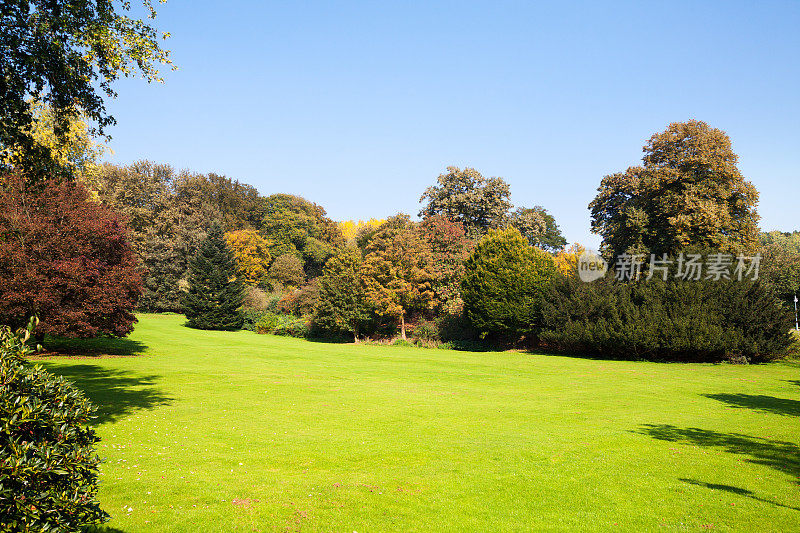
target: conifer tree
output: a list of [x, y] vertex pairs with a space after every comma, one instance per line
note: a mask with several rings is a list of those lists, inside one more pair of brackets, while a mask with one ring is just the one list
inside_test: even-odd
[[243, 317], [239, 309], [244, 300], [244, 284], [238, 277], [234, 255], [226, 245], [222, 228], [216, 221], [211, 227], [197, 254], [192, 261], [188, 292], [184, 296], [184, 310], [190, 327], [201, 329], [230, 330], [241, 329], [243, 322]]

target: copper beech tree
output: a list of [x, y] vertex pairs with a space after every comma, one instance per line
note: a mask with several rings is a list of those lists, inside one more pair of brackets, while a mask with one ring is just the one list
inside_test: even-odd
[[48, 180], [32, 185], [18, 174], [0, 178], [0, 323], [18, 327], [24, 325], [33, 314], [41, 318], [38, 333], [69, 337], [124, 336], [131, 332], [135, 319], [132, 311], [141, 292], [141, 284], [132, 250], [127, 240], [126, 226], [115, 213], [100, 203], [90, 200], [88, 192], [80, 183]]

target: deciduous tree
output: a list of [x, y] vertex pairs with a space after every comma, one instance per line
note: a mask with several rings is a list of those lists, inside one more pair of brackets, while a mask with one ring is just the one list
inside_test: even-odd
[[510, 213], [509, 222], [518, 229], [523, 236], [527, 239], [530, 244], [551, 252], [558, 250], [565, 246], [567, 242], [563, 236], [554, 218], [547, 210], [540, 206], [535, 206], [531, 208], [519, 207]]
[[[55, 132], [60, 136], [68, 130], [70, 117], [83, 115], [96, 125], [99, 132], [115, 121], [106, 111], [103, 97], [115, 97], [112, 85], [119, 77], [139, 73], [149, 81], [159, 81], [158, 64], [170, 64], [169, 53], [160, 47], [160, 41], [169, 35], [160, 33], [148, 23], [128, 16], [131, 6], [129, 2], [118, 3], [104, 0], [31, 0], [0, 3], [0, 16], [3, 30], [0, 34], [0, 68], [3, 81], [0, 87], [0, 152], [17, 151], [23, 158], [21, 166], [28, 174], [47, 176], [47, 171], [61, 170], [51, 157], [48, 147], [37, 142], [30, 130], [33, 119], [32, 102], [39, 101], [51, 106], [54, 112]], [[150, 0], [143, 0], [151, 18], [156, 16]]]
[[116, 214], [104, 205], [88, 199], [88, 192], [81, 183], [47, 180], [34, 186], [18, 174], [3, 178], [0, 188], [0, 323], [21, 327], [33, 314], [42, 319], [38, 331], [53, 335], [73, 337], [93, 337], [102, 335], [125, 336], [132, 330], [135, 319], [132, 311], [141, 292], [141, 280], [137, 272], [134, 254], [127, 240], [127, 229]]
[[663, 132], [653, 135], [644, 148], [643, 165], [629, 168], [624, 172], [609, 175], [603, 178], [596, 197], [589, 205], [592, 217], [592, 231], [603, 236], [603, 253], [608, 256], [632, 253], [676, 254], [680, 250], [689, 246], [698, 246], [733, 252], [753, 253], [757, 247], [758, 219], [756, 208], [758, 194], [754, 186], [743, 177], [737, 166], [737, 155], [732, 151], [730, 138], [722, 131], [699, 121], [692, 120], [684, 123], [673, 123]]
[[414, 228], [407, 215], [398, 215], [388, 219], [366, 247], [366, 253], [362, 267], [362, 273], [368, 298], [379, 314], [394, 317], [398, 320], [402, 339], [406, 339], [405, 321], [410, 312], [428, 310], [433, 304], [432, 276], [430, 270], [430, 258], [425, 244], [418, 231]]
[[468, 230], [484, 234], [489, 228], [497, 228], [503, 224], [511, 206], [509, 185], [500, 177], [485, 178], [477, 170], [470, 168], [461, 169], [455, 166], [447, 167], [447, 173], [441, 174], [437, 179], [437, 185], [427, 188], [421, 197], [420, 202], [428, 202], [418, 215], [422, 217], [442, 215], [449, 219], [462, 222]]
[[234, 254], [236, 261], [238, 274], [245, 283], [255, 285], [262, 281], [267, 274], [271, 258], [269, 252], [269, 243], [254, 230], [238, 230], [224, 234], [228, 246]]

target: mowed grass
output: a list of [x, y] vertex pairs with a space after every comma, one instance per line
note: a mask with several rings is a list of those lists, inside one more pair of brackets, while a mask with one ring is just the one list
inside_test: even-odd
[[619, 362], [507, 352], [481, 353], [321, 343], [241, 332], [206, 332], [186, 328], [180, 315], [143, 315], [129, 340], [103, 341], [77, 346], [122, 357], [45, 358], [45, 367], [74, 381], [101, 407], [97, 425], [103, 462], [99, 500], [114, 519], [106, 526], [113, 531], [356, 531], [685, 530], [798, 531], [800, 522], [800, 364], [793, 362], [753, 366]]

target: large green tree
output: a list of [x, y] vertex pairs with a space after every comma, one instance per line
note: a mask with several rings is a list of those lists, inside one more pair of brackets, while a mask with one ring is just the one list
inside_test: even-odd
[[515, 227], [499, 230], [491, 230], [485, 238], [479, 242], [465, 264], [465, 273], [461, 286], [465, 312], [472, 325], [485, 336], [495, 336], [515, 340], [522, 336], [536, 335], [542, 323], [542, 312], [545, 295], [556, 272], [555, 260], [550, 254], [530, 245]]
[[359, 248], [349, 247], [344, 249], [326, 263], [322, 276], [318, 278], [318, 285], [319, 291], [317, 303], [314, 310], [314, 323], [323, 330], [339, 333], [347, 333], [352, 334], [355, 342], [359, 341], [359, 334], [372, 316], [372, 309], [369, 303], [361, 270], [363, 260]]
[[227, 330], [235, 330], [242, 328], [243, 318], [240, 308], [244, 300], [244, 285], [237, 275], [235, 257], [225, 242], [224, 235], [221, 225], [215, 222], [211, 227], [197, 254], [192, 261], [188, 289], [184, 296], [183, 305], [189, 326], [200, 329]]
[[564, 247], [567, 243], [561, 232], [559, 227], [554, 218], [547, 210], [540, 206], [535, 206], [531, 208], [519, 207], [510, 213], [509, 218], [509, 222], [520, 231], [532, 246], [536, 246], [549, 251], [557, 251]]
[[437, 185], [428, 187], [420, 198], [420, 202], [428, 202], [419, 214], [422, 218], [437, 215], [442, 215], [452, 220], [461, 222], [471, 232], [481, 234], [492, 228], [497, 228], [503, 224], [511, 206], [509, 185], [500, 177], [486, 178], [473, 168], [461, 169], [451, 165], [445, 173], [437, 177]]
[[221, 217], [219, 209], [204, 198], [202, 184], [190, 173], [176, 173], [171, 166], [144, 161], [140, 161], [126, 167], [104, 164], [97, 174], [97, 194], [101, 200], [127, 219], [132, 244], [142, 270], [144, 290], [138, 309], [154, 312], [181, 310], [181, 286], [187, 278], [189, 262], [196, 252], [211, 222]]
[[744, 178], [737, 166], [737, 156], [732, 150], [730, 138], [722, 131], [699, 121], [692, 120], [687, 122], [673, 123], [663, 132], [653, 135], [644, 147], [643, 165], [603, 177], [596, 197], [590, 204], [593, 231], [603, 237], [603, 254], [612, 256], [629, 253], [674, 254], [687, 246], [700, 246], [724, 251], [753, 253], [758, 243], [758, 216], [756, 210], [758, 194], [754, 186]]
[[325, 210], [320, 206], [298, 196], [283, 194], [275, 194], [264, 198], [264, 213], [259, 230], [270, 243], [270, 254], [275, 258], [285, 254], [293, 254], [302, 258], [306, 274], [310, 277], [315, 277], [320, 274], [326, 261], [336, 253], [336, 249], [344, 245], [344, 239], [338, 225], [326, 216]]
[[[23, 0], [0, 2], [0, 80], [0, 154], [18, 153], [18, 167], [27, 173], [41, 176], [64, 170], [51, 155], [49, 147], [37, 141], [31, 130], [34, 102], [39, 101], [50, 106], [53, 111], [55, 133], [61, 137], [68, 131], [71, 118], [80, 115], [87, 117], [100, 133], [115, 121], [105, 110], [104, 97], [114, 97], [113, 83], [120, 77], [139, 73], [149, 81], [160, 81], [158, 70], [160, 64], [171, 64], [168, 52], [159, 47], [168, 34], [159, 32], [148, 22], [130, 16], [131, 3], [106, 0]], [[150, 0], [142, 0], [151, 20], [156, 16]]]

